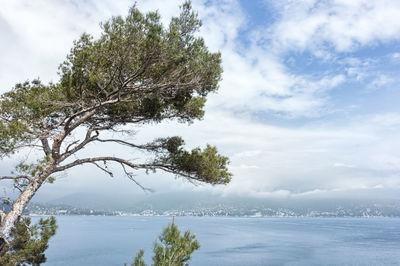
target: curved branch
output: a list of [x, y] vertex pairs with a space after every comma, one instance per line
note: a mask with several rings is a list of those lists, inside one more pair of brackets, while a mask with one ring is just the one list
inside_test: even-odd
[[[193, 181], [199, 180], [197, 179], [195, 174], [186, 173], [178, 169], [172, 165], [156, 163], [144, 164], [135, 164], [127, 160], [116, 157], [104, 156], [106, 157], [98, 157], [79, 159], [72, 162], [68, 164], [55, 168], [54, 172], [64, 171], [70, 168], [80, 165], [87, 164], [87, 163], [94, 164], [102, 170], [104, 171], [104, 169], [95, 163], [101, 161], [111, 161], [119, 163], [122, 167], [126, 175], [133, 181], [143, 189], [151, 191], [151, 189], [146, 188], [141, 185], [133, 178], [133, 174], [126, 171], [126, 166], [136, 170], [141, 169], [155, 170], [158, 169], [177, 175], [187, 178], [192, 183], [197, 184]], [[106, 173], [110, 174], [110, 171], [106, 170], [106, 172]]]
[[30, 176], [24, 175], [20, 175], [16, 176], [0, 176], [0, 180], [15, 180], [24, 179], [29, 181], [32, 180], [28, 177]]
[[122, 168], [123, 168], [124, 172], [129, 179], [131, 180], [143, 190], [145, 191], [154, 192], [154, 190], [153, 189], [142, 186], [134, 177], [134, 174], [130, 172], [127, 171], [125, 165], [123, 164], [121, 164]]
[[58, 172], [66, 170], [79, 165], [101, 161], [113, 161], [122, 164], [129, 167], [133, 169], [138, 169], [141, 167], [137, 167], [137, 165], [127, 160], [122, 159], [117, 157], [103, 156], [105, 157], [98, 157], [79, 159], [65, 165], [59, 166], [55, 168], [53, 172]]
[[152, 147], [148, 145], [138, 145], [125, 141], [117, 139], [100, 139], [98, 138], [94, 140], [96, 141], [105, 143], [108, 142], [117, 143], [123, 145], [134, 148], [141, 149], [148, 149]]
[[93, 164], [98, 168], [106, 173], [111, 177], [114, 177], [113, 173], [105, 168], [106, 167], [102, 167], [95, 162], [90, 162]]
[[146, 191], [155, 192], [151, 188], [147, 188], [142, 185], [134, 178], [134, 174], [130, 172], [125, 167], [129, 167], [133, 169], [148, 169], [152, 168], [145, 164], [141, 165], [137, 165], [127, 160], [115, 157], [94, 157], [96, 158], [91, 158], [79, 159], [69, 164], [55, 168], [54, 171], [55, 172], [63, 171], [78, 165], [82, 165], [88, 163], [93, 164], [100, 169], [105, 172], [112, 177], [113, 177], [113, 173], [105, 168], [100, 166], [95, 162], [102, 161], [111, 161], [119, 163], [127, 177], [131, 180], [143, 190]]
[[141, 164], [143, 165], [138, 165], [139, 168], [148, 169], [159, 169], [169, 173], [174, 174], [177, 176], [185, 177], [188, 181], [196, 185], [199, 183], [194, 182], [199, 180], [196, 177], [196, 175], [191, 175], [191, 174], [180, 171], [175, 167], [171, 165], [161, 164]]
[[[99, 135], [99, 132], [97, 131], [92, 127], [90, 127], [87, 132], [85, 138], [82, 142], [78, 144], [79, 141], [75, 141], [68, 145], [64, 153], [59, 156], [58, 162], [61, 162], [67, 158], [71, 155], [77, 152], [82, 149], [89, 143], [95, 140], [96, 140]], [[77, 144], [74, 148], [70, 149], [74, 144]], [[95, 131], [95, 135], [91, 136], [93, 131]]]

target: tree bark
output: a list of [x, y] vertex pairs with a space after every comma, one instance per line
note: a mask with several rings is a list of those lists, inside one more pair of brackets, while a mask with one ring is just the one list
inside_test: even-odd
[[10, 236], [12, 229], [21, 216], [23, 211], [28, 204], [30, 200], [35, 194], [40, 187], [46, 179], [48, 175], [52, 172], [54, 166], [49, 162], [44, 166], [43, 170], [38, 173], [30, 182], [19, 196], [14, 202], [10, 211], [6, 215], [2, 217], [0, 231], [0, 251], [7, 242], [7, 240]]

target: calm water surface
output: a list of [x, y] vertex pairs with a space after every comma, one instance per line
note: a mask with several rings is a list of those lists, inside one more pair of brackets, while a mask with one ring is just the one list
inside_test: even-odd
[[[194, 254], [190, 265], [305, 265], [400, 265], [400, 219], [396, 218], [233, 218], [211, 217], [176, 217], [175, 221], [182, 231], [189, 229], [196, 234], [201, 246]], [[131, 217], [71, 216], [61, 216], [57, 218], [59, 228], [57, 234], [51, 241], [47, 254], [48, 260], [46, 266], [63, 266], [90, 265], [103, 266], [122, 265], [126, 262], [132, 262], [136, 253], [140, 248], [144, 248], [146, 261], [151, 262], [152, 245], [157, 236], [168, 223], [172, 221], [172, 217]]]

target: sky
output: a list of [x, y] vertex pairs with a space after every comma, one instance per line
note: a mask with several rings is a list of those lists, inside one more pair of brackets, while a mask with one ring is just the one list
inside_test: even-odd
[[[234, 175], [231, 183], [225, 186], [193, 185], [183, 180], [161, 172], [154, 174], [137, 173], [137, 180], [158, 192], [197, 191], [209, 191], [216, 194], [287, 198], [306, 197], [342, 197], [355, 198], [361, 195], [371, 198], [398, 198], [400, 190], [400, 141], [398, 134], [400, 127], [400, 1], [336, 0], [273, 1], [265, 0], [242, 1], [228, 0], [194, 0], [193, 5], [203, 22], [200, 33], [210, 50], [221, 52], [224, 72], [218, 93], [209, 95], [204, 119], [189, 126], [172, 122], [166, 122], [156, 126], [135, 128], [138, 132], [134, 139], [140, 142], [163, 136], [181, 135], [189, 147], [203, 146], [207, 143], [217, 146], [219, 151], [230, 158], [230, 170]], [[0, 94], [10, 90], [15, 83], [39, 77], [44, 82], [57, 81], [57, 67], [64, 59], [74, 41], [84, 32], [99, 36], [100, 31], [99, 23], [113, 16], [126, 14], [133, 1], [23, 0], [12, 1], [0, 0]], [[143, 193], [116, 168], [117, 176], [111, 178], [91, 167], [80, 167], [58, 177], [56, 183], [42, 188], [39, 197], [56, 197], [76, 192], [94, 192], [104, 194]], [[143, 11], [158, 10], [166, 26], [171, 17], [179, 14], [180, 1], [137, 1], [137, 7]], [[2, 172], [8, 172], [18, 159], [25, 158], [30, 155], [25, 153], [0, 161]], [[95, 147], [91, 151], [98, 155], [111, 151], [115, 152], [115, 147]], [[120, 155], [129, 156], [128, 150], [117, 150]]]

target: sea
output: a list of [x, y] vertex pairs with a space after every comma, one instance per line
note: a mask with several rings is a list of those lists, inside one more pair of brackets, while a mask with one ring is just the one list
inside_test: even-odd
[[[265, 217], [196, 217], [184, 216], [175, 218], [175, 222], [182, 231], [189, 230], [196, 235], [201, 247], [194, 252], [189, 264], [194, 265], [230, 266], [237, 265], [285, 265], [289, 266], [336, 265], [400, 265], [400, 218], [333, 218], [289, 217], [285, 218]], [[106, 266], [130, 264], [139, 249], [144, 249], [146, 262], [151, 265], [152, 248], [154, 241], [173, 218], [165, 216], [57, 216], [58, 229], [57, 234], [51, 239], [49, 248], [46, 253], [47, 259], [46, 266], [76, 266], [87, 265]], [[32, 217], [33, 221], [37, 221], [40, 217]]]

